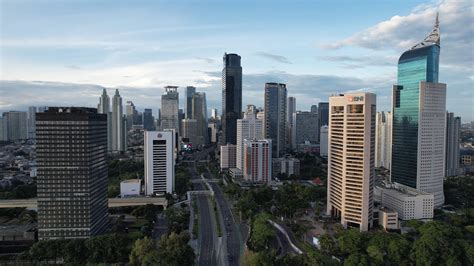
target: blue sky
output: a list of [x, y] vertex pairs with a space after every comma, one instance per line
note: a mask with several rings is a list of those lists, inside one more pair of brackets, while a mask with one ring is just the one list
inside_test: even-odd
[[159, 108], [162, 87], [166, 85], [194, 85], [208, 94], [208, 107], [221, 108], [220, 74], [224, 52], [233, 52], [242, 55], [244, 92], [244, 104], [262, 105], [264, 83], [274, 81], [287, 83], [288, 95], [297, 97], [297, 109], [309, 110], [311, 104], [328, 100], [329, 95], [342, 92], [366, 90], [377, 93], [379, 110], [390, 110], [391, 85], [395, 84], [397, 58], [402, 52], [423, 39], [432, 28], [436, 11], [440, 12], [442, 42], [440, 82], [448, 83], [448, 110], [453, 111], [467, 121], [474, 120], [474, 51], [474, 13], [471, 1], [291, 1], [21, 1], [2, 0], [0, 4], [0, 96], [0, 111], [22, 109], [29, 105], [78, 105], [95, 106], [102, 86], [110, 89], [119, 87], [125, 100], [132, 100], [140, 108]]

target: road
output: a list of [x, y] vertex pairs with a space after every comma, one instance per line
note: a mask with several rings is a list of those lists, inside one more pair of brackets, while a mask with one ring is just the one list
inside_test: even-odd
[[[153, 197], [131, 197], [127, 198], [108, 198], [108, 207], [137, 206], [151, 204], [163, 206], [166, 208], [167, 204], [167, 200], [165, 198]], [[0, 200], [0, 208], [8, 208], [23, 207], [33, 209], [37, 209], [37, 198], [33, 198], [29, 199], [22, 199], [4, 200]]]
[[227, 258], [229, 265], [239, 265], [241, 244], [243, 244], [241, 239], [240, 230], [235, 219], [233, 215], [229, 204], [225, 198], [222, 191], [220, 187], [217, 183], [209, 183], [214, 191], [216, 201], [220, 208], [221, 212], [221, 219], [223, 219], [225, 226], [225, 238], [227, 245]]
[[[198, 261], [198, 265], [207, 266], [218, 265], [216, 255], [214, 251], [215, 249], [215, 245], [214, 241], [216, 238], [216, 233], [213, 227], [213, 223], [212, 221], [214, 213], [209, 203], [208, 196], [206, 195], [196, 195], [197, 205], [199, 212], [199, 224], [198, 241], [200, 250], [199, 255]], [[196, 168], [196, 162], [192, 163], [188, 163], [188, 168], [191, 175], [191, 179], [200, 179], [199, 175]], [[194, 190], [207, 190], [205, 184], [198, 182], [193, 182]], [[207, 156], [207, 152], [203, 151], [195, 155], [195, 160], [199, 160], [204, 157]]]
[[275, 228], [273, 228], [276, 234], [276, 235], [280, 248], [278, 256], [282, 257], [289, 253], [294, 253], [292, 248], [286, 237], [282, 232]]

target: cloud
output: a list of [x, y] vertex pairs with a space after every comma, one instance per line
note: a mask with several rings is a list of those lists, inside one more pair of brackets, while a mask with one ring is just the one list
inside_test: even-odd
[[333, 56], [321, 56], [317, 58], [319, 59], [331, 62], [341, 63], [352, 68], [354, 67], [358, 67], [360, 68], [370, 66], [384, 66], [393, 67], [395, 61], [396, 63], [397, 58], [393, 56], [361, 56], [357, 57], [341, 55], [337, 55]]
[[474, 6], [470, 0], [445, 0], [431, 4], [425, 4], [415, 7], [409, 15], [401, 16], [394, 16], [388, 20], [379, 23], [362, 31], [358, 32], [347, 38], [333, 43], [319, 45], [323, 48], [331, 50], [347, 47], [359, 47], [371, 50], [393, 50], [399, 53], [422, 41], [424, 37], [428, 35], [434, 24], [436, 13], [439, 12], [440, 24], [442, 54], [442, 64], [456, 64], [471, 67], [474, 60], [474, 54], [471, 49], [474, 45]]
[[265, 58], [281, 63], [288, 64], [292, 64], [287, 57], [279, 55], [272, 54], [264, 52], [256, 52], [255, 55]]

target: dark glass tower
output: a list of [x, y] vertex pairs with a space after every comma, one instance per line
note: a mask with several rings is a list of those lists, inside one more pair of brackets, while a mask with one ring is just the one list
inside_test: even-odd
[[87, 238], [101, 233], [106, 229], [108, 221], [107, 191], [108, 173], [106, 158], [107, 152], [107, 114], [98, 114], [96, 109], [88, 108], [62, 107], [49, 107], [45, 113], [36, 113], [37, 135], [37, 149], [38, 175], [37, 179], [38, 205], [38, 231], [40, 239]]
[[152, 114], [152, 109], [144, 109], [143, 116], [143, 123], [144, 129], [148, 131], [152, 131], [155, 130], [154, 122], [154, 118]]
[[421, 82], [438, 83], [440, 44], [439, 27], [438, 18], [436, 18], [436, 24], [429, 36], [425, 38], [423, 42], [419, 43], [403, 53], [399, 58], [398, 65], [397, 85], [393, 89], [393, 121], [392, 144], [392, 159], [391, 180], [414, 188], [418, 188], [418, 165], [421, 163], [418, 157], [418, 153], [419, 141], [421, 137], [419, 133], [420, 115], [420, 90]]
[[265, 83], [264, 111], [264, 134], [265, 138], [272, 139], [272, 157], [275, 158], [281, 157], [285, 151], [285, 145], [287, 128], [286, 124], [287, 94], [286, 84], [278, 83]]
[[223, 59], [224, 67], [222, 71], [222, 115], [221, 119], [222, 127], [222, 135], [221, 144], [224, 145], [228, 143], [236, 144], [237, 124], [237, 119], [240, 119], [242, 114], [242, 76], [241, 57], [236, 54], [229, 54], [225, 53]]
[[196, 88], [192, 86], [187, 86], [185, 89], [185, 95], [186, 99], [185, 104], [185, 118], [187, 119], [191, 119], [193, 118], [192, 113], [192, 99], [193, 95], [196, 91]]

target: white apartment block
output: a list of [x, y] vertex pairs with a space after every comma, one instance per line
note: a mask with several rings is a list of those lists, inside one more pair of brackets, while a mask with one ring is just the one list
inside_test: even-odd
[[175, 149], [175, 135], [174, 131], [145, 131], [144, 144], [145, 176], [145, 195], [153, 195], [157, 194], [162, 195], [166, 193], [172, 193], [174, 190], [175, 168], [174, 147]]
[[220, 147], [220, 165], [221, 169], [237, 168], [236, 167], [236, 154], [237, 146], [232, 144], [228, 144]]
[[341, 224], [345, 227], [355, 227], [366, 232], [373, 224], [373, 190], [375, 175], [374, 165], [375, 155], [375, 130], [376, 96], [371, 93], [352, 93], [330, 97], [329, 102], [328, 159], [328, 181], [327, 214], [340, 219]]
[[236, 167], [242, 170], [243, 168], [243, 157], [244, 141], [247, 139], [256, 139], [258, 140], [263, 139], [263, 120], [256, 118], [256, 108], [252, 105], [248, 105], [243, 119], [237, 119], [237, 152]]
[[399, 219], [403, 220], [420, 219], [432, 219], [434, 214], [434, 195], [417, 190], [408, 186], [396, 183], [391, 183], [383, 187], [376, 187], [377, 193], [381, 195], [381, 201], [382, 205], [394, 210], [398, 212]]
[[320, 156], [322, 157], [326, 157], [327, 159], [328, 153], [328, 126], [326, 125], [320, 127]]
[[244, 180], [252, 182], [265, 184], [271, 182], [272, 172], [272, 140], [268, 139], [260, 140], [252, 139], [254, 140], [244, 140], [244, 165], [243, 174]]

